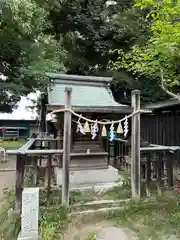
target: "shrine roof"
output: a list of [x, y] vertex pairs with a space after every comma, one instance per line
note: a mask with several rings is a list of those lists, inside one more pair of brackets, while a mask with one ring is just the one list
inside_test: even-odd
[[107, 113], [116, 112], [127, 113], [131, 112], [131, 107], [119, 103], [115, 101], [111, 91], [108, 85], [112, 80], [112, 78], [106, 77], [83, 76], [62, 74], [54, 74], [48, 73], [47, 75], [50, 79], [50, 85], [48, 89], [48, 103], [47, 107], [49, 111], [51, 111], [59, 109], [64, 108], [65, 100], [64, 91], [66, 87], [72, 88], [72, 110], [79, 112], [102, 112]]

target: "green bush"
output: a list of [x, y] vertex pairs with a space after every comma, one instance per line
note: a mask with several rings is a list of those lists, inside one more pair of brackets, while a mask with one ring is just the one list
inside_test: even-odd
[[9, 240], [13, 239], [17, 239], [20, 229], [20, 217], [18, 216], [11, 215], [15, 198], [15, 195], [13, 190], [8, 191], [10, 190], [5, 189], [4, 192], [4, 198], [2, 204], [0, 208], [0, 233], [2, 238]]
[[43, 240], [61, 240], [63, 235], [63, 231], [67, 225], [68, 221], [68, 212], [66, 208], [62, 207], [56, 207], [54, 208], [41, 210], [40, 213], [40, 219], [39, 224], [40, 234]]

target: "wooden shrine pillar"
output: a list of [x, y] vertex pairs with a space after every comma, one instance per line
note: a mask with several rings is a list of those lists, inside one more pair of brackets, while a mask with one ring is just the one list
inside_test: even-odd
[[[63, 140], [62, 142], [63, 136], [63, 125], [62, 120], [60, 114], [57, 114], [57, 127], [56, 125], [57, 129], [57, 149], [63, 149]], [[58, 164], [61, 164], [60, 167], [61, 168], [62, 168], [62, 155], [57, 156], [58, 158]]]
[[[137, 115], [132, 116], [132, 120], [131, 139], [131, 157], [132, 155], [131, 164], [131, 183], [132, 199], [136, 200], [140, 200], [140, 113], [136, 114]], [[140, 110], [140, 91], [138, 90], [133, 90], [132, 93], [131, 98], [133, 111], [134, 113], [139, 110]]]
[[[70, 160], [71, 142], [71, 124], [72, 116], [71, 112], [67, 111], [64, 114], [64, 126], [63, 145], [63, 162], [62, 181], [62, 204], [68, 206], [69, 206], [69, 172]], [[72, 88], [65, 88], [65, 109], [71, 109], [71, 108]]]

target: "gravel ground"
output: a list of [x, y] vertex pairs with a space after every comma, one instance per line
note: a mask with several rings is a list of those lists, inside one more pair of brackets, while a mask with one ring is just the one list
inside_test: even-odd
[[[3, 197], [3, 189], [7, 188], [9, 189], [13, 189], [15, 186], [15, 171], [7, 172], [2, 172], [0, 171], [0, 199], [4, 198]], [[4, 169], [15, 169], [15, 163], [16, 165], [15, 158], [14, 156], [9, 156], [7, 160], [8, 160], [8, 161], [4, 163], [0, 163], [0, 170]]]
[[[92, 224], [86, 224], [82, 225], [77, 223], [72, 226], [71, 224], [68, 230], [65, 234], [64, 236], [64, 240], [91, 240], [95, 239], [100, 240], [112, 240], [110, 239], [117, 240], [137, 240], [137, 238], [135, 234], [131, 230], [117, 227], [114, 227], [112, 223], [107, 221], [103, 221]], [[92, 236], [94, 236], [95, 233], [96, 238]]]

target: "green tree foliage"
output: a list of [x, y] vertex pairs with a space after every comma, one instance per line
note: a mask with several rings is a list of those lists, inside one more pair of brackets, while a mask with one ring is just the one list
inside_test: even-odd
[[[150, 0], [144, 1], [147, 5], [140, 5], [138, 0], [136, 8], [131, 0], [119, 0], [115, 2], [104, 0], [54, 0], [50, 1], [40, 0], [0, 0], [0, 21], [1, 25], [0, 40], [1, 49], [0, 74], [7, 76], [6, 80], [0, 79], [0, 111], [4, 110], [10, 111], [21, 95], [40, 88], [46, 85], [46, 80], [43, 75], [47, 71], [60, 71], [66, 69], [67, 73], [76, 74], [85, 74], [110, 76], [114, 75], [114, 79], [112, 87], [115, 96], [117, 100], [122, 101], [125, 92], [128, 100], [130, 91], [136, 87], [140, 88], [145, 101], [149, 101], [153, 92], [158, 92], [154, 99], [156, 101], [159, 97], [159, 86], [156, 79], [157, 75], [142, 68], [141, 63], [135, 56], [145, 51], [152, 41], [152, 36], [155, 15], [149, 10], [151, 5], [155, 14], [157, 11], [153, 3], [149, 5]], [[152, 54], [145, 57], [153, 56], [153, 51], [148, 50]], [[150, 64], [143, 64], [150, 69]], [[113, 63], [113, 67], [109, 64], [109, 62]], [[118, 48], [118, 52], [113, 50]]]
[[[129, 0], [125, 1], [119, 0], [115, 2], [111, 1], [101, 0], [94, 1], [94, 0], [65, 0], [59, 1], [49, 2], [49, 6], [45, 5], [49, 10], [49, 18], [54, 28], [50, 28], [51, 33], [55, 34], [57, 39], [63, 36], [63, 45], [67, 52], [67, 57], [64, 63], [68, 73], [75, 74], [85, 74], [110, 76], [114, 75], [114, 79], [112, 87], [114, 93], [117, 100], [122, 101], [124, 98], [124, 92], [126, 92], [129, 97], [130, 90], [137, 86], [136, 82], [132, 73], [124, 69], [124, 67], [113, 70], [109, 66], [109, 62], [111, 61], [115, 62], [118, 56], [118, 52], [112, 51], [115, 49], [119, 49], [124, 53], [128, 53], [131, 48], [135, 45], [143, 46], [148, 40], [151, 33], [150, 24], [146, 19], [147, 11], [133, 6], [133, 1]], [[141, 89], [144, 91], [144, 87], [140, 84]], [[153, 85], [157, 85], [156, 80]], [[143, 99], [148, 100], [148, 96]], [[129, 98], [127, 97], [127, 103]]]
[[146, 38], [144, 21], [143, 14], [141, 10], [136, 11], [134, 8], [131, 8], [132, 2], [131, 0], [125, 1], [119, 1], [115, 4], [105, 0], [99, 0], [95, 1], [91, 0], [72, 0], [66, 1], [61, 1], [61, 3], [58, 8], [55, 4], [55, 8], [50, 10], [50, 18], [54, 28], [51, 32], [55, 32], [57, 38], [63, 35], [64, 37], [63, 45], [68, 52], [68, 56], [66, 60], [65, 65], [69, 71], [69, 72], [83, 74], [97, 72], [104, 72], [112, 55], [110, 51], [115, 48], [121, 46], [121, 49], [127, 51], [132, 44], [142, 41]]
[[133, 73], [135, 77], [143, 75], [148, 76], [156, 79], [158, 82], [160, 78], [160, 73], [163, 72], [163, 75], [166, 82], [167, 86], [171, 88], [179, 85], [180, 75], [180, 1], [164, 0], [155, 1], [151, 0], [136, 0], [135, 6], [141, 9], [149, 9], [149, 13], [146, 17], [148, 22], [150, 23], [152, 35], [144, 46], [136, 45], [132, 47], [128, 53], [118, 50], [119, 55], [118, 60], [114, 62], [113, 66], [116, 68], [122, 67]]
[[[44, 76], [46, 71], [59, 71], [64, 68], [62, 61], [66, 53], [62, 49], [60, 42], [55, 40], [51, 35], [46, 33], [46, 29], [51, 26], [47, 20], [47, 14], [46, 10], [35, 2], [35, 0], [0, 0], [0, 24], [1, 28], [0, 35], [0, 44], [1, 48], [0, 57], [0, 72], [1, 76], [0, 81], [0, 111], [11, 111], [14, 106], [19, 99], [20, 95], [29, 93], [29, 92], [39, 88], [45, 84], [45, 80]], [[2, 77], [4, 74], [6, 78]]]

